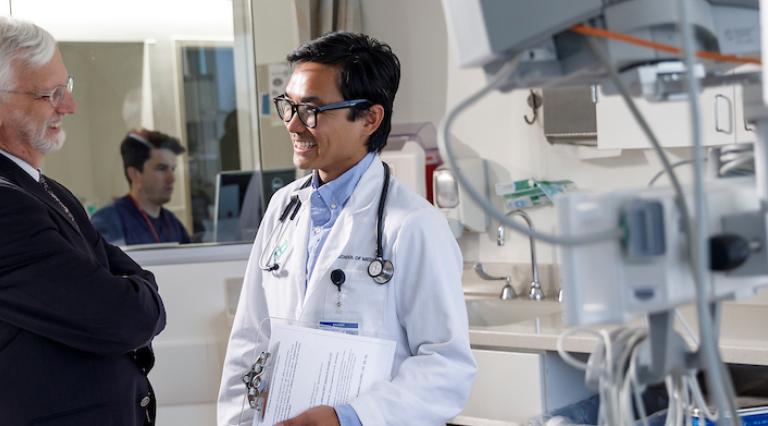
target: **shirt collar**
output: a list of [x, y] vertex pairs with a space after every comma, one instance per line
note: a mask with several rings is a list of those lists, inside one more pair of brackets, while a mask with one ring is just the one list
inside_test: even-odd
[[312, 177], [312, 186], [327, 205], [335, 204], [340, 206], [344, 206], [350, 197], [360, 179], [373, 161], [376, 154], [370, 151], [364, 158], [351, 168], [335, 179], [320, 186], [320, 179], [317, 171], [315, 170]]
[[37, 169], [25, 161], [20, 158], [13, 155], [4, 150], [0, 149], [0, 153], [8, 158], [15, 163], [31, 176], [35, 181], [39, 182], [40, 180], [41, 172]]

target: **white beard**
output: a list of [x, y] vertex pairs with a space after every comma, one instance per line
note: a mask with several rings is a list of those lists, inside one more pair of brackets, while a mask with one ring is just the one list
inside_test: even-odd
[[65, 131], [61, 128], [59, 132], [55, 137], [50, 137], [46, 138], [44, 137], [36, 138], [33, 142], [33, 147], [44, 155], [50, 152], [58, 151], [63, 147], [66, 137]]
[[18, 133], [20, 139], [30, 144], [32, 148], [44, 155], [50, 152], [56, 151], [62, 148], [66, 137], [66, 134], [62, 128], [56, 136], [48, 137], [44, 136], [48, 127], [47, 121], [42, 127], [38, 127], [28, 118], [21, 113], [13, 114], [11, 119], [20, 122]]

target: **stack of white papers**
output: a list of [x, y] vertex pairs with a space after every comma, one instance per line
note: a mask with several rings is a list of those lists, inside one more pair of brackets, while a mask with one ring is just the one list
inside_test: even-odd
[[390, 380], [396, 342], [382, 339], [358, 336], [290, 325], [273, 323], [270, 341], [270, 351], [272, 355], [272, 374], [263, 418], [257, 414], [254, 419], [254, 426], [271, 425], [295, 416], [309, 408], [320, 405], [334, 406], [349, 402], [376, 382]]

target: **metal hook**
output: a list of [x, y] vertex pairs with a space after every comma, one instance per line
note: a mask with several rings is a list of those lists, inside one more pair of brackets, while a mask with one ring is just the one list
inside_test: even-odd
[[531, 120], [527, 115], [524, 115], [524, 119], [527, 124], [532, 125], [535, 123], [538, 117], [538, 110], [541, 106], [543, 102], [543, 98], [532, 90], [530, 90], [530, 94], [527, 98], [527, 102], [528, 106], [532, 109], [533, 113], [533, 117]]

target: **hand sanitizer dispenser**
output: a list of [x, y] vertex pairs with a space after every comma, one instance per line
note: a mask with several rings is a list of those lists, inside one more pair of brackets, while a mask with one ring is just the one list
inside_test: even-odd
[[[433, 177], [433, 189], [435, 204], [446, 216], [452, 231], [457, 239], [462, 236], [464, 229], [474, 232], [486, 232], [488, 224], [488, 217], [484, 210], [472, 200], [458, 182], [452, 170], [443, 165], [435, 170]], [[457, 159], [457, 165], [468, 178], [472, 186], [483, 192], [487, 192], [487, 173], [485, 160], [478, 158]]]

